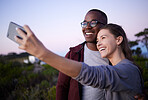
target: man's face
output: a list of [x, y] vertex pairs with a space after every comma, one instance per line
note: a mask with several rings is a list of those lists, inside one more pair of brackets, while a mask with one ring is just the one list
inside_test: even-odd
[[[98, 33], [100, 29], [103, 25], [104, 24], [98, 23], [95, 27], [91, 27], [90, 23], [88, 23], [86, 27], [82, 28], [82, 31], [85, 38], [86, 42], [91, 43], [96, 43], [96, 38]], [[100, 17], [102, 17], [100, 13], [95, 11], [90, 11], [92, 12], [88, 12], [85, 17], [84, 22], [89, 22], [94, 20], [101, 21], [102, 18]]]

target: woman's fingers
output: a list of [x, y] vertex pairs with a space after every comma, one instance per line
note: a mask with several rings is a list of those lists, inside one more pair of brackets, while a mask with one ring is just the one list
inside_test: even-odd
[[23, 40], [17, 36], [14, 37], [16, 42], [20, 44], [20, 45], [23, 44]]
[[25, 25], [23, 26], [27, 33], [27, 35], [34, 43], [38, 42], [38, 39], [37, 38], [31, 30], [29, 26], [27, 25]]
[[18, 28], [16, 28], [16, 30], [20, 36], [24, 39], [27, 37], [26, 33], [22, 30]]
[[23, 45], [21, 45], [17, 48], [24, 50], [25, 50], [25, 46]]
[[[30, 33], [31, 32], [25, 32], [21, 29], [17, 28], [16, 29], [18, 33], [21, 37], [20, 39], [18, 36], [15, 36], [16, 43], [17, 41], [20, 45], [19, 46], [20, 49], [26, 50], [27, 48], [26, 47], [30, 46], [31, 39], [28, 39], [30, 38], [26, 35]], [[25, 31], [26, 31], [26, 30], [25, 29]]]
[[27, 37], [25, 32], [18, 28], [16, 28], [16, 30], [20, 36], [21, 37], [17, 36], [14, 37], [16, 41], [17, 42], [21, 45], [24, 44], [24, 41]]
[[27, 33], [28, 38], [29, 37], [32, 36], [33, 32], [31, 30], [28, 25], [24, 25], [23, 27]]

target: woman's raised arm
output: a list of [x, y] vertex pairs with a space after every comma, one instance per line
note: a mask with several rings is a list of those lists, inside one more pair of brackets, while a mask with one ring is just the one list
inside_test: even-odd
[[27, 25], [25, 25], [23, 26], [25, 30], [27, 33], [26, 35], [21, 29], [17, 29], [18, 34], [20, 34], [20, 36], [24, 39], [21, 39], [17, 37], [15, 37], [15, 40], [20, 44], [19, 47], [19, 48], [24, 50], [29, 53], [41, 60], [45, 62], [53, 67], [58, 70], [71, 77], [76, 77], [80, 72], [82, 64], [81, 63], [76, 61], [70, 60], [66, 58], [59, 56], [46, 48], [42, 43], [35, 35]]

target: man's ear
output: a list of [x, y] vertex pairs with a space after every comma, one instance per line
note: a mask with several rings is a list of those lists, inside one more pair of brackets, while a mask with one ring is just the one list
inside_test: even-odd
[[118, 46], [122, 43], [123, 39], [123, 37], [122, 36], [118, 36], [116, 39], [116, 42]]

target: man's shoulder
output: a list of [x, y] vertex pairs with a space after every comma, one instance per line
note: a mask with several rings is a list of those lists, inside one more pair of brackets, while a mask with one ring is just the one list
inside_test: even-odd
[[82, 43], [77, 45], [73, 47], [70, 47], [70, 51], [77, 52], [81, 49], [83, 49], [85, 42]]

